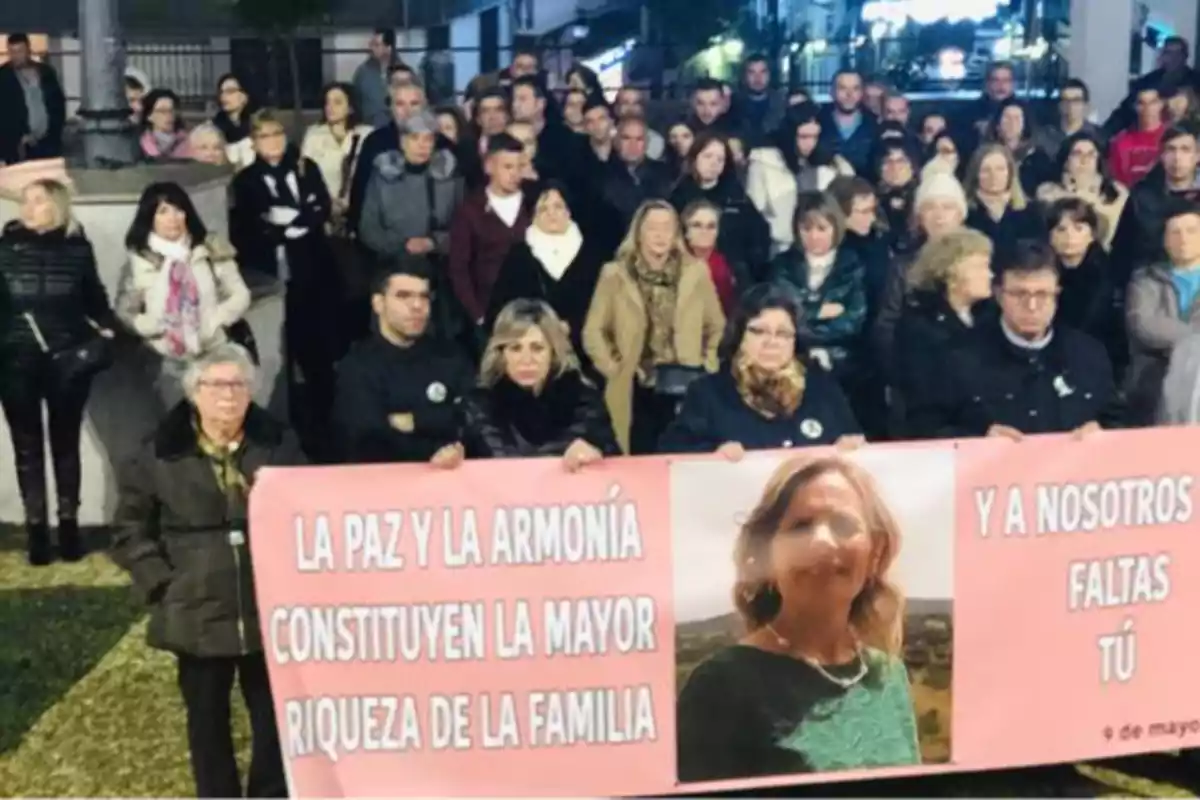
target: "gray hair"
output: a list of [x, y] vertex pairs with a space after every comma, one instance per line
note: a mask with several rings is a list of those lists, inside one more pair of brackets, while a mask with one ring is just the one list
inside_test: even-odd
[[257, 376], [257, 369], [248, 351], [240, 345], [231, 342], [227, 342], [213, 348], [189, 363], [181, 381], [184, 392], [189, 399], [194, 397], [205, 372], [213, 366], [235, 364], [244, 377], [252, 392], [256, 388]]

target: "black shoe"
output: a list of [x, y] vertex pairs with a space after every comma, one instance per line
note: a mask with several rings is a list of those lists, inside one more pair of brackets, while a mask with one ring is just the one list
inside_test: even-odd
[[78, 562], [86, 556], [86, 550], [81, 539], [78, 521], [73, 519], [60, 519], [58, 529], [58, 544], [59, 554], [64, 562]]
[[28, 540], [28, 561], [31, 566], [39, 567], [48, 565], [52, 563], [54, 554], [51, 546], [48, 526], [44, 523], [30, 523], [26, 525]]

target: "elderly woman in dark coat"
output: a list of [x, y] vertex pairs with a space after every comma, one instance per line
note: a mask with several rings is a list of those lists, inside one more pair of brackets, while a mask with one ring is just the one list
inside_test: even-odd
[[[260, 468], [302, 463], [298, 444], [287, 428], [251, 402], [256, 370], [247, 352], [238, 345], [225, 344], [198, 358], [183, 379], [188, 400], [175, 407], [119, 474], [119, 497], [112, 554], [115, 561], [130, 573], [135, 588], [150, 606], [149, 645], [176, 655], [179, 685], [187, 713], [187, 735], [198, 797], [285, 797], [287, 789], [262, 643], [248, 539], [248, 496]], [[236, 675], [249, 712], [253, 743], [247, 791], [242, 790], [232, 741], [230, 691]]]

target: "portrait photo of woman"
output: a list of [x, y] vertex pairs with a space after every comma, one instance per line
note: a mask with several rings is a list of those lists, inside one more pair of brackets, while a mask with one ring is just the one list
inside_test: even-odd
[[[916, 720], [927, 711], [914, 697], [929, 701], [926, 672], [909, 663], [908, 649], [941, 651], [948, 727], [948, 641], [931, 646], [923, 631], [907, 642], [914, 620], [906, 618], [907, 596], [896, 570], [903, 539], [902, 526], [873, 475], [858, 459], [828, 452], [824, 455], [775, 458], [768, 479], [756, 477], [757, 491], [733, 536], [725, 536], [726, 558], [732, 549], [732, 613], [698, 620], [695, 602], [675, 591], [680, 614], [677, 631], [677, 769], [680, 783], [920, 765], [927, 760]], [[713, 579], [704, 550], [678, 554]], [[933, 627], [949, 631], [948, 617]], [[705, 482], [717, 482], [712, 471]]]

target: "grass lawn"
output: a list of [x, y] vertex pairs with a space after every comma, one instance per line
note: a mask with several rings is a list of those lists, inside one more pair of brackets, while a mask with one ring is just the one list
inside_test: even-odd
[[[179, 797], [193, 794], [184, 730], [184, 713], [175, 685], [173, 658], [144, 646], [145, 618], [120, 571], [99, 553], [80, 563], [35, 570], [25, 566], [19, 537], [0, 532], [0, 742], [0, 794], [7, 796], [136, 796]], [[915, 783], [876, 782], [838, 787], [837, 794], [990, 796], [1103, 795], [1158, 797], [1190, 797], [1196, 784], [1176, 758], [1155, 756], [1071, 769], [1019, 771], [925, 780]], [[247, 755], [248, 727], [240, 705], [236, 732], [243, 758]], [[829, 794], [834, 787], [825, 785], [820, 793]]]

